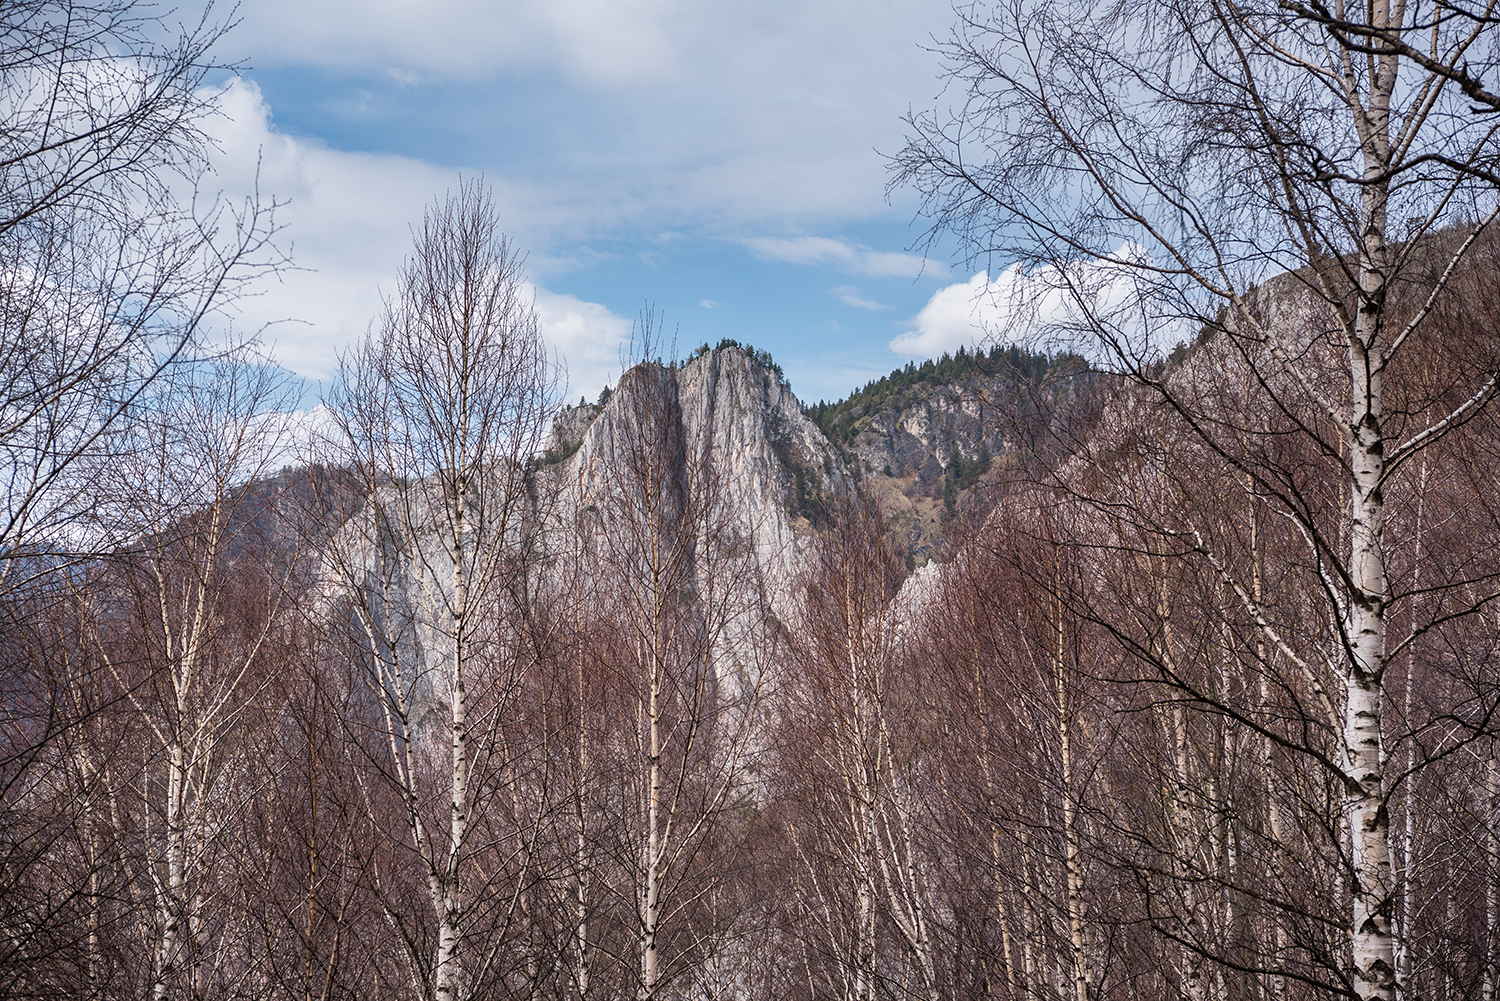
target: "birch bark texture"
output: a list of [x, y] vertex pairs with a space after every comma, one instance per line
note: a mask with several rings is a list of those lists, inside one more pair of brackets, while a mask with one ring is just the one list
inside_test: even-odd
[[[501, 232], [498, 213], [485, 187], [471, 180], [427, 212], [375, 331], [344, 358], [335, 401], [343, 459], [359, 473], [366, 505], [325, 549], [325, 565], [345, 594], [379, 723], [379, 769], [401, 804], [406, 839], [426, 889], [432, 937], [398, 936], [408, 957], [414, 995], [444, 1001], [466, 998], [498, 949], [506, 893], [477, 891], [510, 870], [497, 864], [482, 872], [471, 839], [477, 829], [490, 852], [518, 857], [526, 825], [506, 826], [482, 792], [504, 787], [505, 729], [531, 663], [523, 628], [525, 579], [533, 557], [523, 527], [528, 462], [539, 449], [552, 408], [553, 369], [543, 344], [520, 257]], [[382, 894], [391, 929], [410, 927], [404, 901]]]
[[[1008, 267], [1014, 296], [999, 302], [1005, 336], [1040, 336], [1075, 347], [1158, 400], [1175, 422], [1297, 529], [1315, 573], [1308, 591], [1327, 611], [1326, 637], [1287, 638], [1247, 584], [1223, 570], [1227, 599], [1256, 623], [1245, 642], [1274, 643], [1288, 658], [1335, 678], [1336, 744], [1322, 766], [1343, 791], [1348, 887], [1342, 960], [1328, 987], [1364, 999], [1394, 1000], [1397, 992], [1395, 904], [1388, 803], [1402, 777], [1387, 756], [1387, 669], [1395, 647], [1389, 633], [1400, 608], [1388, 565], [1389, 512], [1406, 488], [1401, 468], [1490, 403], [1497, 385], [1493, 352], [1475, 349], [1456, 364], [1447, 408], [1434, 397], [1393, 417], [1387, 401], [1412, 384], [1410, 357], [1441, 348], [1435, 322], [1495, 216], [1496, 123], [1470, 108], [1469, 67], [1493, 65], [1499, 31], [1492, 17], [1445, 14], [1442, 5], [1376, 2], [1356, 8], [1251, 2], [1112, 5], [1020, 1], [966, 6], [945, 49], [951, 80], [965, 95], [959, 111], [911, 115], [908, 145], [892, 160], [893, 184], [915, 186], [938, 233], [955, 234], [973, 257]], [[1270, 413], [1320, 458], [1315, 479], [1275, 460], [1264, 428], [1224, 408], [1224, 385], [1236, 379], [1251, 386], [1251, 412]], [[1189, 518], [1154, 523], [1195, 558], [1227, 567]], [[1173, 344], [1207, 350], [1195, 372], [1165, 365]], [[1060, 485], [1109, 504], [1123, 501], [1108, 485], [1084, 489], [1064, 471]], [[1477, 612], [1489, 601], [1485, 587], [1459, 608]]]

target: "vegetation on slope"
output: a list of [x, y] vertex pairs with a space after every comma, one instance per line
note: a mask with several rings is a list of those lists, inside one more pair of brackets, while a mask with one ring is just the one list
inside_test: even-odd
[[877, 411], [912, 387], [931, 387], [954, 384], [976, 377], [1005, 377], [1016, 383], [1035, 383], [1061, 371], [1074, 371], [1086, 365], [1081, 357], [1066, 353], [1049, 354], [1029, 351], [1014, 345], [996, 345], [987, 352], [968, 350], [961, 346], [955, 354], [944, 353], [938, 360], [930, 359], [919, 365], [913, 362], [865, 385], [842, 400], [831, 403], [824, 401], [805, 407], [804, 411], [834, 444], [846, 444], [853, 438], [856, 424], [861, 417]]

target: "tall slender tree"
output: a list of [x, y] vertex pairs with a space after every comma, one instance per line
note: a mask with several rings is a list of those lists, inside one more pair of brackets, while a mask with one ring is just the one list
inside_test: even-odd
[[736, 818], [754, 796], [754, 762], [762, 688], [770, 669], [774, 632], [766, 629], [749, 530], [736, 516], [713, 454], [721, 439], [711, 412], [707, 424], [690, 428], [683, 409], [677, 365], [650, 361], [657, 331], [649, 313], [638, 329], [640, 362], [622, 377], [594, 440], [604, 453], [585, 473], [571, 501], [596, 515], [598, 569], [591, 594], [611, 648], [601, 665], [605, 691], [598, 763], [611, 822], [605, 842], [612, 866], [617, 927], [635, 943], [627, 982], [641, 1001], [659, 998], [702, 979], [734, 916], [712, 905], [721, 897], [748, 832]]
[[402, 819], [403, 842], [427, 895], [426, 923], [395, 890], [396, 873], [382, 873], [379, 896], [407, 964], [412, 996], [457, 1001], [484, 979], [502, 947], [518, 883], [532, 877], [501, 864], [529, 834], [510, 823], [501, 796], [509, 760], [505, 732], [534, 659], [523, 628], [526, 580], [534, 557], [523, 522], [528, 462], [539, 449], [552, 406], [553, 374], [516, 252], [501, 233], [498, 211], [480, 181], [469, 181], [427, 213], [376, 331], [345, 357], [335, 400], [345, 461], [356, 470], [366, 496], [364, 507], [326, 546], [326, 561], [345, 593], [375, 712], [379, 746], [368, 748]]
[[[1378, 4], [1329, 12], [1317, 5], [1181, 3], [1105, 7], [1049, 1], [966, 7], [946, 52], [967, 100], [955, 115], [913, 115], [910, 142], [894, 161], [897, 182], [916, 184], [941, 230], [954, 231], [974, 255], [1021, 262], [1035, 281], [1062, 296], [1066, 318], [1049, 326], [1158, 398], [1177, 423], [1300, 533], [1310, 574], [1302, 585], [1326, 613], [1328, 628], [1316, 641], [1281, 626], [1207, 535], [1183, 520], [1157, 525], [1184, 555], [1223, 568], [1224, 597], [1250, 619], [1243, 640], [1274, 645], [1287, 662], [1334, 678], [1327, 708], [1337, 720], [1337, 741], [1311, 756], [1342, 791], [1349, 892], [1340, 954], [1349, 958], [1330, 989], [1387, 1001], [1397, 994], [1397, 936], [1389, 799], [1403, 775], [1385, 752], [1393, 656], [1457, 613], [1452, 607], [1394, 640], [1392, 626], [1408, 613], [1411, 593], [1393, 585], [1391, 552], [1406, 540], [1393, 532], [1414, 460], [1483, 410], [1494, 397], [1500, 365], [1488, 349], [1453, 358], [1447, 393], [1420, 406], [1392, 407], [1403, 390], [1417, 390], [1420, 357], [1442, 347], [1435, 321], [1469, 267], [1497, 210], [1490, 168], [1500, 150], [1492, 117], [1472, 114], [1461, 80], [1464, 64], [1493, 61], [1498, 31], [1491, 17], [1450, 16], [1440, 4]], [[1195, 370], [1172, 378], [1161, 363], [1171, 343], [1201, 331], [1213, 342]], [[1487, 608], [1493, 595], [1486, 572], [1446, 585], [1471, 614]], [[1249, 414], [1270, 413], [1271, 431], [1227, 406], [1232, 384], [1250, 387]], [[1291, 437], [1305, 443], [1313, 466], [1284, 464], [1276, 452]], [[1107, 506], [1119, 497], [1104, 483], [1091, 497]]]

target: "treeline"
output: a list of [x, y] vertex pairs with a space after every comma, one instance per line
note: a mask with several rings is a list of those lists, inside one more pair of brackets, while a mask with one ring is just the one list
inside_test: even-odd
[[1086, 369], [1082, 357], [1066, 353], [1051, 354], [1029, 351], [1015, 345], [996, 344], [987, 351], [966, 349], [963, 345], [952, 355], [945, 352], [939, 359], [928, 359], [919, 365], [913, 362], [865, 385], [843, 400], [832, 403], [821, 401], [803, 408], [806, 415], [818, 425], [830, 441], [844, 446], [852, 439], [856, 422], [899, 396], [910, 387], [960, 384], [971, 377], [1002, 378], [1021, 384], [1032, 384], [1059, 370], [1082, 371]]

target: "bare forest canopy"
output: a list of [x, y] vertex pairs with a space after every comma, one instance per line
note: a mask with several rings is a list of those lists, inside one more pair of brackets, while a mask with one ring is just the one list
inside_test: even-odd
[[468, 180], [430, 206], [368, 336], [342, 356], [323, 431], [291, 469], [284, 385], [255, 342], [227, 343], [205, 324], [249, 280], [283, 266], [270, 206], [178, 197], [205, 168], [202, 90], [223, 25], [172, 26], [132, 0], [33, 0], [0, 8], [0, 372], [0, 473], [0, 998], [492, 1001], [1500, 1001], [1500, 938], [1500, 155], [1497, 18], [1488, 6], [1016, 2], [963, 5], [942, 48], [960, 102], [912, 115], [891, 178], [920, 195], [925, 218], [974, 257], [1017, 262], [1035, 296], [1027, 342], [905, 366], [837, 403], [802, 407], [768, 353], [730, 341], [664, 362], [659, 318], [642, 316], [633, 366], [595, 402], [565, 408], [530, 286], [488, 188]]

